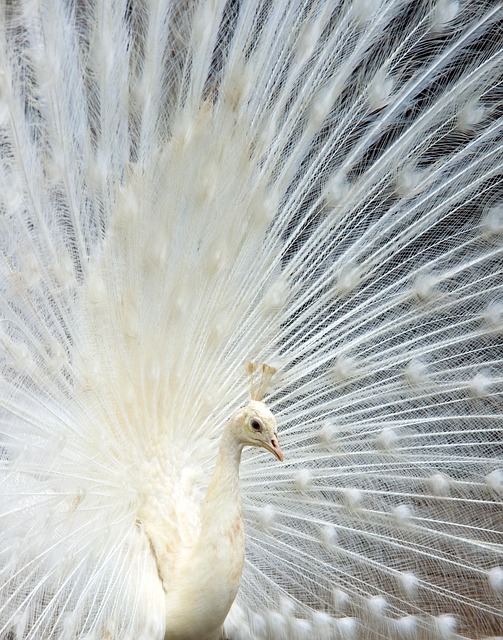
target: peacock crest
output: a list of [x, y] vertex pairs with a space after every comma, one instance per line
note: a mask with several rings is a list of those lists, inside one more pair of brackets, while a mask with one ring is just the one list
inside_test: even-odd
[[249, 377], [250, 393], [250, 400], [262, 401], [266, 395], [274, 375], [275, 376], [277, 369], [265, 363], [248, 362], [246, 368]]

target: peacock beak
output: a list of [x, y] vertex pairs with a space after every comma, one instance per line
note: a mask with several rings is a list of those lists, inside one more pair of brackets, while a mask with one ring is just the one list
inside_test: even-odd
[[263, 446], [277, 457], [279, 461], [283, 461], [284, 459], [284, 455], [281, 449], [277, 440], [273, 438], [270, 443], [265, 443], [265, 441]]

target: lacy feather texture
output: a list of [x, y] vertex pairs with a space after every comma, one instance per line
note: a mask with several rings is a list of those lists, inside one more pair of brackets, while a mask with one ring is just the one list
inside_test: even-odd
[[[223, 585], [232, 605], [225, 621], [225, 636], [233, 640], [454, 640], [503, 636], [503, 3], [488, 0], [0, 0], [0, 638], [9, 640], [162, 640], [170, 637], [171, 595], [183, 583], [186, 593], [205, 591], [197, 578], [205, 568], [209, 586], [206, 610], [214, 611], [215, 623], [228, 612], [208, 605]], [[235, 419], [245, 431], [253, 426], [244, 409], [250, 390], [246, 362], [265, 363], [275, 369], [264, 401], [274, 418], [285, 460], [282, 464], [265, 450], [245, 448], [238, 474], [239, 456], [222, 433]], [[227, 532], [196, 553], [207, 513]], [[233, 562], [225, 550], [239, 547], [245, 557], [241, 580], [238, 554]], [[232, 586], [216, 557], [228, 558]], [[232, 474], [215, 461], [232, 459]], [[200, 618], [191, 601], [194, 630]]]

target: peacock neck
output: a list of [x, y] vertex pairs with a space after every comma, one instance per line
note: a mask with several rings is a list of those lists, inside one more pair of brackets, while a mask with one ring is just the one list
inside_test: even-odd
[[241, 511], [241, 506], [239, 486], [239, 467], [243, 445], [237, 439], [234, 433], [234, 426], [231, 421], [226, 426], [223, 432], [214, 470], [208, 488], [203, 509], [203, 525], [206, 518], [217, 517], [216, 512], [220, 512], [220, 507], [224, 508], [226, 512], [235, 511], [236, 506]]
[[241, 504], [239, 490], [239, 469], [242, 447], [236, 436], [232, 419], [226, 426], [223, 432], [215, 467], [202, 508], [200, 533], [194, 546], [181, 553], [175, 566], [171, 583], [173, 587], [166, 590], [166, 611], [167, 629], [166, 638], [170, 640], [186, 640], [194, 638], [212, 640], [221, 637], [221, 628], [238, 591], [244, 560], [244, 539]]

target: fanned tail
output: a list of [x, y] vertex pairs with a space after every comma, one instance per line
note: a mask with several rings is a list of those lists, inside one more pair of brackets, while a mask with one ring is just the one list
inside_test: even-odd
[[502, 4], [486, 1], [223, 2], [29, 0], [0, 4], [0, 636], [8, 638], [164, 638], [164, 592], [155, 561], [155, 547], [194, 540], [200, 501], [212, 467], [223, 423], [249, 396], [246, 362], [264, 363], [276, 371], [266, 392], [278, 421], [284, 465], [254, 451], [244, 453], [241, 474], [248, 556], [241, 588], [225, 627], [231, 638], [476, 638], [503, 635], [502, 439], [503, 217], [501, 200], [502, 132]]

